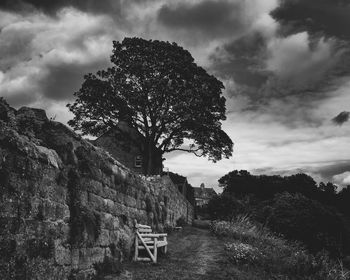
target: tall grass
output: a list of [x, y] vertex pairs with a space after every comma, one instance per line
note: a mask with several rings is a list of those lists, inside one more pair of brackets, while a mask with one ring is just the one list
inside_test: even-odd
[[220, 221], [216, 221], [211, 224], [211, 229], [214, 234], [223, 238], [227, 241], [225, 246], [227, 258], [237, 265], [249, 266], [261, 272], [261, 279], [290, 279], [331, 280], [345, 280], [350, 279], [350, 273], [343, 267], [341, 262], [337, 262], [331, 259], [324, 251], [314, 255], [309, 252], [299, 243], [285, 240], [282, 236], [276, 236], [267, 229], [251, 221], [247, 215], [242, 215], [237, 217], [232, 222]]

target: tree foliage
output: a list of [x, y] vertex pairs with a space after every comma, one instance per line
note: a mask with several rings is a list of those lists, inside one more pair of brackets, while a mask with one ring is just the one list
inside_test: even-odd
[[137, 130], [142, 137], [142, 143], [137, 143], [143, 150], [151, 172], [152, 160], [155, 148], [164, 153], [178, 150], [193, 153], [199, 156], [206, 156], [214, 162], [231, 156], [233, 143], [229, 137], [221, 128], [221, 121], [225, 119], [225, 99], [222, 95], [223, 84], [213, 76], [208, 74], [202, 67], [197, 66], [190, 53], [175, 43], [147, 40], [139, 38], [126, 38], [121, 42], [113, 41], [113, 50], [111, 58], [112, 67], [86, 76], [81, 88], [73, 95], [77, 98], [74, 103], [66, 105], [76, 116], [68, 122], [74, 129], [79, 130], [83, 133], [98, 136], [112, 128], [118, 129], [118, 122], [123, 121]]
[[223, 187], [223, 193], [209, 201], [208, 208], [212, 219], [232, 220], [234, 216], [244, 213], [249, 215], [255, 220], [290, 239], [301, 241], [310, 248], [315, 250], [326, 249], [335, 254], [350, 252], [350, 241], [348, 223], [350, 215], [349, 207], [350, 197], [350, 185], [337, 192], [337, 186], [329, 182], [317, 184], [312, 177], [302, 173], [289, 176], [252, 175], [247, 170], [233, 170], [219, 179], [220, 186]]

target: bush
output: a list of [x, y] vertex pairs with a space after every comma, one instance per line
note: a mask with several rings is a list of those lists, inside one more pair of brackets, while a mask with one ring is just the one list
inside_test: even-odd
[[235, 216], [242, 212], [244, 208], [243, 203], [232, 195], [228, 193], [220, 195], [218, 195], [214, 196], [209, 202], [205, 209], [207, 213], [209, 213], [210, 218], [213, 219], [228, 220], [228, 221], [232, 220]]
[[219, 221], [213, 222], [211, 228], [214, 234], [218, 236], [223, 237], [227, 240], [225, 247], [228, 259], [237, 265], [244, 265], [248, 264], [257, 268], [266, 276], [260, 279], [318, 279], [341, 280], [350, 279], [349, 274], [342, 266], [341, 263], [337, 263], [332, 260], [324, 250], [315, 255], [312, 254], [299, 243], [286, 240], [271, 233], [267, 228], [263, 228], [259, 225], [251, 221], [248, 216], [238, 216], [233, 222]]
[[225, 250], [228, 254], [229, 259], [235, 263], [237, 264], [242, 263], [255, 263], [258, 259], [262, 257], [262, 255], [260, 251], [256, 248], [249, 244], [238, 242], [233, 242], [231, 243], [226, 243], [225, 246]]
[[343, 227], [342, 222], [336, 212], [319, 203], [300, 194], [294, 194], [284, 193], [276, 195], [271, 206], [268, 206], [269, 210], [263, 209], [262, 213], [266, 211], [267, 217], [266, 216], [267, 225], [274, 231], [282, 234], [286, 237], [293, 240], [301, 240], [310, 250], [317, 251], [326, 249], [335, 254], [339, 253], [343, 240], [346, 235], [345, 229]]

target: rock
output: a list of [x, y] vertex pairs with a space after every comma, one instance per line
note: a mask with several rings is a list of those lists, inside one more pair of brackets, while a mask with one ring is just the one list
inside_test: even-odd
[[58, 168], [59, 168], [62, 166], [62, 162], [57, 153], [57, 152], [51, 149], [49, 149], [45, 147], [37, 145], [38, 146], [36, 146], [43, 159], [53, 166], [53, 167]]
[[0, 120], [5, 122], [9, 127], [16, 128], [16, 118], [15, 113], [16, 115], [16, 110], [10, 107], [6, 101], [1, 97], [0, 98]]

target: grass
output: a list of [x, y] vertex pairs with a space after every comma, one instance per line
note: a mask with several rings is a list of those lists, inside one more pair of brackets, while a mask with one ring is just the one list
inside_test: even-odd
[[267, 229], [260, 226], [252, 222], [248, 216], [239, 216], [231, 222], [218, 221], [212, 222], [211, 229], [214, 234], [225, 239], [226, 243], [225, 248], [227, 259], [242, 269], [256, 270], [261, 275], [261, 279], [292, 279], [343, 280], [350, 279], [350, 274], [343, 266], [341, 262], [330, 259], [326, 252], [320, 252], [314, 256], [299, 243], [285, 240], [282, 236], [276, 236]]

